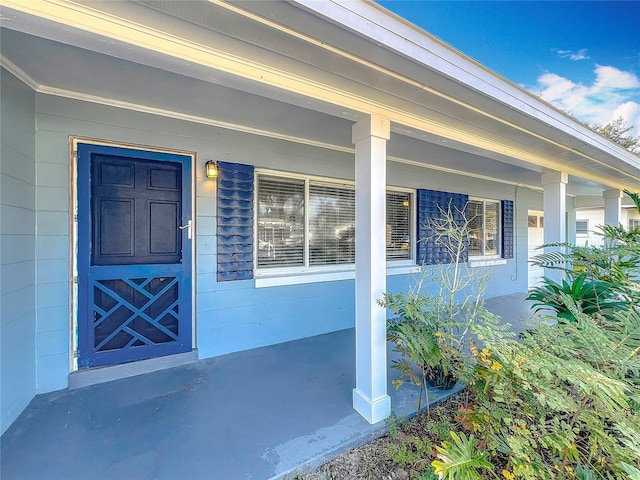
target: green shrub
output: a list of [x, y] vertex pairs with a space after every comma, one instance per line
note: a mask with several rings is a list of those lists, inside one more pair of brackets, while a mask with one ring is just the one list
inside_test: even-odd
[[398, 371], [398, 375], [391, 383], [398, 389], [405, 381], [420, 388], [418, 407], [420, 413], [423, 391], [428, 396], [427, 385], [443, 388], [451, 388], [464, 374], [466, 357], [462, 353], [467, 344], [471, 326], [484, 317], [490, 315], [484, 307], [483, 297], [488, 278], [485, 270], [477, 268], [471, 269], [464, 260], [469, 222], [462, 210], [441, 210], [441, 218], [429, 221], [429, 230], [433, 232], [433, 241], [445, 251], [451, 263], [421, 268], [417, 279], [407, 293], [385, 293], [378, 303], [388, 309], [392, 316], [387, 323], [387, 338], [395, 344], [395, 350], [401, 354], [400, 359], [392, 361], [392, 367]]
[[488, 331], [480, 332], [486, 347], [477, 354], [476, 378], [472, 386], [476, 392], [473, 425], [488, 453], [508, 456], [509, 471], [517, 478], [529, 479], [544, 478], [575, 478], [578, 465], [586, 465], [601, 478], [623, 478], [624, 464], [637, 465], [640, 454], [640, 426], [637, 408], [632, 399], [639, 395], [638, 387], [626, 377], [629, 372], [639, 372], [637, 342], [630, 340], [640, 332], [637, 323], [631, 336], [628, 325], [603, 326], [582, 312], [566, 297], [569, 309], [578, 318], [578, 322], [539, 327], [527, 333], [519, 343]]
[[490, 469], [494, 466], [486, 460], [488, 453], [483, 451], [477, 452], [477, 441], [472, 435], [468, 439], [464, 433], [457, 434], [451, 431], [452, 442], [444, 441], [441, 447], [436, 447], [438, 454], [437, 456], [439, 460], [434, 460], [432, 463], [435, 472], [441, 479], [460, 480], [482, 480], [481, 470]]
[[[431, 463], [440, 479], [481, 479], [483, 475], [510, 480], [563, 479], [640, 479], [640, 292], [640, 231], [626, 232], [620, 227], [604, 227], [605, 247], [591, 248], [561, 245], [565, 250], [537, 256], [537, 265], [564, 270], [566, 280], [558, 283], [548, 279], [529, 294], [536, 310], [552, 309], [560, 321], [551, 325], [542, 324], [528, 330], [516, 341], [484, 309], [481, 297], [484, 289], [478, 288], [476, 297], [459, 295], [475, 285], [484, 285], [466, 277], [463, 264], [457, 263], [443, 270], [442, 284], [447, 287], [433, 296], [422, 293], [422, 279], [408, 295], [387, 294], [383, 302], [397, 317], [389, 323], [389, 338], [393, 340], [404, 357], [395, 365], [403, 375], [423, 387], [429, 366], [439, 364], [451, 369], [468, 381], [473, 401], [460, 410], [458, 432], [451, 424], [451, 438], [437, 448], [439, 458]], [[466, 341], [470, 332], [476, 334], [480, 344]], [[640, 195], [630, 194], [639, 207]], [[443, 225], [442, 232], [451, 231], [452, 225]], [[500, 474], [494, 471], [494, 465], [500, 465]], [[468, 438], [460, 429], [470, 431]]]

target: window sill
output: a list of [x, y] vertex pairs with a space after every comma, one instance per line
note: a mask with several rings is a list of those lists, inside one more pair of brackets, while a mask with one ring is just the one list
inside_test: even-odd
[[485, 267], [503, 265], [507, 263], [506, 259], [499, 257], [480, 257], [476, 258], [469, 258], [469, 267], [472, 268]]
[[[342, 269], [344, 270], [297, 272], [293, 273], [289, 272], [267, 273], [257, 274], [254, 280], [254, 284], [255, 288], [263, 288], [292, 285], [350, 280], [355, 279], [355, 268]], [[388, 276], [402, 275], [414, 272], [419, 268], [415, 263], [403, 262], [387, 264], [386, 272]]]

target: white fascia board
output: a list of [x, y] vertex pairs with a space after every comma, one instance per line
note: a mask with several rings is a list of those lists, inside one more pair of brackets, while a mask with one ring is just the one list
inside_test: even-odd
[[610, 155], [623, 160], [636, 168], [640, 168], [638, 157], [593, 131], [559, 110], [458, 51], [444, 42], [377, 4], [369, 1], [356, 1], [344, 2], [333, 0], [291, 0], [293, 3], [361, 35], [426, 67], [450, 78], [462, 85], [483, 93], [497, 101], [540, 121]]

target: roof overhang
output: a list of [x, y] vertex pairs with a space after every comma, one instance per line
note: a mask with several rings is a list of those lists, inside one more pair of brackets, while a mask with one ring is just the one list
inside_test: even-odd
[[40, 93], [65, 96], [141, 110], [352, 152], [350, 125], [366, 116], [377, 115], [391, 120], [393, 134], [389, 147], [390, 159], [455, 170], [472, 168], [474, 174], [539, 187], [541, 174], [550, 171], [568, 172], [576, 193], [591, 192], [603, 187], [640, 189], [640, 158], [613, 143], [375, 3], [301, 0], [289, 2], [155, 1], [94, 1], [90, 2], [3, 0], [2, 13], [2, 64], [25, 79]]

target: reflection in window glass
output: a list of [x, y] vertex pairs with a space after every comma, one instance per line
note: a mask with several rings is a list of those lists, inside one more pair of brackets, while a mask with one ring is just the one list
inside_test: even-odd
[[[257, 244], [256, 257], [257, 267], [263, 269], [281, 267], [313, 267], [325, 265], [355, 264], [355, 186], [350, 183], [310, 178], [279, 176], [266, 173], [257, 175]], [[404, 260], [412, 258], [411, 219], [411, 192], [388, 191], [386, 198], [386, 242], [387, 260]]]
[[494, 201], [474, 200], [469, 200], [466, 211], [469, 230], [468, 234], [469, 248], [469, 256], [495, 255], [499, 254], [500, 237], [499, 239], [500, 217], [499, 202]]
[[530, 227], [537, 228], [538, 224], [538, 217], [535, 215], [528, 215], [528, 227]]
[[387, 260], [411, 259], [410, 217], [410, 193], [406, 192], [396, 192], [388, 191], [386, 201], [386, 252]]
[[304, 180], [264, 176], [260, 176], [258, 183], [258, 235], [257, 263], [258, 267], [303, 266], [304, 262], [304, 250], [305, 208], [304, 204], [305, 188]]
[[485, 246], [484, 255], [498, 255], [498, 235], [499, 213], [499, 206], [497, 202], [487, 202], [485, 204], [485, 223], [484, 242]]
[[352, 187], [342, 187], [324, 184], [317, 184], [311, 183], [309, 187], [309, 265], [318, 265], [350, 263], [355, 263], [355, 193]]
[[483, 241], [483, 227], [484, 221], [483, 202], [470, 200], [467, 206], [467, 213], [469, 232], [468, 236], [469, 246], [469, 256], [474, 256], [483, 255], [484, 250]]

